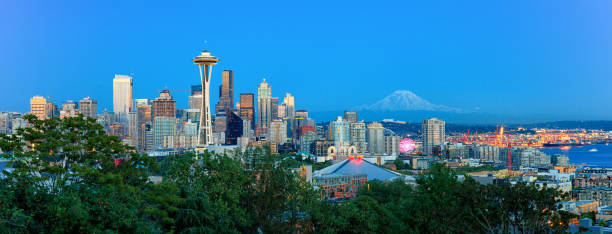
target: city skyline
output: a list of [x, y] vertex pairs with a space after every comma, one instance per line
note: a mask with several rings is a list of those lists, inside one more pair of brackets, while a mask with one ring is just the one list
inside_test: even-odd
[[[155, 2], [147, 11], [127, 3], [114, 11], [107, 5], [95, 6], [84, 3], [76, 4], [81, 12], [63, 15], [63, 5], [39, 5], [26, 9], [18, 3], [9, 3], [3, 22], [15, 21], [19, 16], [40, 15], [27, 22], [20, 22], [30, 31], [24, 31], [5, 24], [0, 28], [8, 36], [0, 47], [7, 53], [1, 59], [0, 68], [6, 71], [3, 80], [15, 87], [1, 94], [0, 110], [27, 112], [29, 98], [36, 95], [51, 96], [54, 104], [89, 96], [98, 101], [98, 111], [112, 110], [112, 90], [111, 77], [115, 74], [130, 74], [134, 80], [134, 98], [155, 98], [158, 89], [183, 90], [197, 83], [198, 71], [190, 62], [196, 51], [204, 49], [204, 40], [209, 40], [208, 48], [225, 59], [214, 69], [211, 86], [218, 87], [221, 83], [221, 70], [232, 69], [236, 76], [235, 93], [254, 93], [257, 85], [264, 76], [274, 88], [272, 97], [282, 97], [288, 92], [300, 100], [296, 108], [312, 111], [340, 111], [379, 100], [397, 90], [408, 90], [433, 103], [484, 113], [538, 115], [549, 120], [612, 119], [611, 93], [606, 91], [612, 84], [608, 77], [612, 74], [605, 58], [611, 48], [606, 42], [610, 35], [609, 16], [604, 14], [608, 3], [593, 3], [576, 6], [571, 3], [559, 3], [559, 12], [546, 12], [547, 18], [537, 15], [547, 6], [536, 3], [521, 2], [494, 5], [487, 14], [475, 5], [442, 4], [439, 13], [432, 13], [432, 6], [440, 3], [420, 3], [400, 12], [386, 5], [370, 9], [358, 4], [352, 7], [353, 13], [343, 13], [344, 20], [331, 14], [342, 6], [332, 4], [326, 9], [316, 9], [322, 17], [312, 22], [303, 22], [304, 13], [290, 16], [295, 6], [277, 6], [285, 12], [265, 8], [271, 5], [255, 6], [265, 12], [274, 13], [269, 16], [254, 16], [251, 12], [235, 19], [223, 17], [205, 33], [188, 30], [190, 23], [176, 28], [171, 27], [189, 21], [189, 12], [204, 7], [196, 4], [177, 6], [165, 16], [148, 23], [137, 20], [136, 16], [150, 18], [161, 13]], [[24, 63], [22, 56], [37, 53], [45, 63]], [[179, 108], [186, 108], [188, 94], [173, 93]], [[356, 65], [356, 58], [363, 55], [374, 59], [371, 66]], [[172, 34], [172, 40], [165, 34], [156, 39], [149, 37], [162, 22], [161, 32]], [[306, 62], [319, 58], [318, 69], [305, 69]], [[127, 12], [135, 11], [120, 20], [105, 16]], [[211, 91], [211, 103], [217, 103], [218, 91], [214, 87]], [[242, 26], [246, 18], [253, 19], [247, 25], [266, 23], [252, 28]], [[85, 22], [95, 26], [101, 31], [81, 28]], [[288, 22], [275, 22], [274, 16], [285, 16]], [[244, 13], [251, 5], [245, 3], [236, 13]], [[226, 9], [230, 6], [212, 4], [211, 9]], [[295, 24], [303, 31], [287, 29], [288, 24]], [[325, 37], [311, 36], [313, 32], [330, 33]], [[73, 17], [82, 17], [84, 22], [71, 22]], [[433, 20], [437, 16], [448, 16], [447, 20]], [[458, 20], [452, 27], [447, 24], [449, 19]], [[50, 29], [60, 31], [47, 38]], [[95, 57], [87, 60], [79, 59], [95, 53]], [[233, 39], [239, 35], [248, 35], [247, 39]], [[354, 82], [374, 78], [377, 82]], [[26, 37], [32, 40], [26, 43], [17, 40]], [[332, 30], [339, 24], [345, 25], [336, 32]], [[97, 7], [100, 12], [85, 15]], [[360, 19], [360, 13], [373, 12]], [[524, 5], [532, 6], [530, 10], [522, 9]], [[580, 17], [588, 11], [590, 17]], [[100, 18], [112, 18], [101, 23]], [[37, 15], [43, 9], [48, 13]]]

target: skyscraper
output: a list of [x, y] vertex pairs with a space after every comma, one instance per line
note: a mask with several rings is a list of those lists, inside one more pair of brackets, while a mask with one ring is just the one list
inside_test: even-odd
[[[202, 105], [202, 86], [200, 85], [192, 85], [191, 88], [191, 94], [188, 98], [188, 105], [189, 109], [196, 109], [200, 110]], [[199, 121], [199, 119], [195, 121], [195, 122]]]
[[176, 132], [176, 118], [174, 117], [162, 116], [158, 116], [154, 118], [153, 124], [154, 144], [154, 148], [156, 149], [173, 148], [173, 145], [168, 145], [168, 139], [174, 136]]
[[271, 112], [271, 118], [272, 120], [277, 119], [279, 119], [278, 110], [279, 102], [279, 98], [277, 97], [272, 97], [271, 100], [271, 106], [270, 104]]
[[276, 144], [284, 144], [287, 140], [287, 124], [285, 121], [279, 120], [273, 120], [270, 124], [269, 137], [270, 141]]
[[255, 122], [254, 113], [255, 113], [254, 106], [254, 94], [252, 93], [241, 93], [240, 96], [240, 117], [245, 120], [250, 122], [251, 129], [255, 126]]
[[172, 99], [170, 92], [166, 89], [167, 90], [163, 90], [160, 94], [159, 97], [154, 100], [153, 99], [152, 112], [153, 118], [161, 116], [172, 117], [176, 117], [176, 101]]
[[215, 115], [227, 115], [227, 113], [231, 112], [233, 108], [234, 104], [233, 80], [233, 71], [229, 70], [224, 70], [222, 73], [222, 84], [219, 88], [219, 99], [218, 103], [215, 107]]
[[85, 97], [79, 101], [79, 110], [81, 114], [86, 117], [93, 118], [97, 118], [97, 101], [92, 99], [89, 97]]
[[283, 103], [286, 107], [286, 116], [290, 118], [294, 118], [295, 116], [295, 108], [294, 97], [289, 93], [288, 92], [284, 98]]
[[330, 122], [329, 130], [331, 134], [331, 139], [329, 140], [333, 140], [335, 145], [337, 149], [340, 149], [340, 147], [346, 147], [350, 146], [350, 123], [346, 121], [343, 120], [342, 117], [338, 116], [337, 120], [335, 121]]
[[304, 110], [297, 110], [295, 113], [296, 118], [305, 118], [305, 119], [309, 117], [308, 115], [308, 111]]
[[219, 60], [215, 57], [211, 55], [209, 51], [205, 50], [201, 52], [201, 54], [193, 59], [193, 62], [199, 67], [202, 87], [202, 104], [200, 114], [199, 128], [198, 139], [198, 144], [203, 145], [209, 145], [213, 144], [212, 133], [212, 125], [210, 107], [210, 97], [209, 93], [210, 79], [212, 71], [212, 66], [216, 64]]
[[127, 115], [132, 109], [133, 87], [133, 81], [132, 77], [126, 75], [122, 75], [116, 74], [113, 80], [113, 112], [120, 117], [120, 120], [125, 121], [127, 120]]
[[373, 123], [368, 124], [367, 129], [368, 127], [368, 137], [367, 135], [368, 150], [370, 153], [377, 154], [382, 154], [385, 152], [384, 131], [383, 125], [377, 122], [373, 122]]
[[226, 144], [230, 145], [234, 145], [237, 144], [237, 139], [243, 135], [243, 121], [237, 114], [232, 111], [228, 113], [227, 120], [227, 125], [225, 133], [225, 138]]
[[433, 146], [439, 145], [443, 143], [445, 139], [445, 122], [441, 120], [434, 118], [423, 120], [422, 124], [423, 144], [423, 151], [425, 155], [431, 155], [433, 151]]
[[272, 115], [271, 86], [266, 82], [265, 77], [262, 83], [258, 86], [257, 101], [257, 119], [256, 129], [257, 135], [266, 134], [268, 130], [269, 125], [272, 119]]
[[349, 122], [350, 124], [350, 137], [351, 145], [355, 146], [356, 147], [358, 152], [362, 153], [367, 151], [366, 130], [366, 126], [364, 122], [362, 121], [358, 121], [360, 122]]
[[344, 117], [346, 121], [351, 122], [357, 122], [358, 120], [358, 115], [356, 111], [344, 111]]
[[47, 100], [44, 97], [40, 96], [35, 96], [30, 99], [30, 114], [37, 116], [40, 120], [46, 119], [47, 116], [46, 113]]

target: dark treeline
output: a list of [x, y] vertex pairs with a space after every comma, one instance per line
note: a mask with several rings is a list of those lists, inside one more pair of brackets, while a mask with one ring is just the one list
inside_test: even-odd
[[[483, 186], [468, 178], [460, 183], [452, 170], [442, 165], [435, 165], [429, 174], [418, 176], [416, 188], [399, 181], [387, 182], [370, 181], [355, 199], [332, 203], [321, 199], [316, 189], [289, 169], [290, 165], [260, 148], [225, 155], [208, 153], [171, 156], [159, 164], [147, 156], [135, 153], [121, 143], [118, 138], [106, 135], [102, 127], [92, 119], [74, 118], [38, 120], [28, 115], [29, 127], [12, 136], [0, 135], [0, 146], [12, 169], [4, 172], [0, 182], [0, 233], [276, 233], [506, 233], [510, 232], [543, 233], [564, 232], [571, 215], [558, 210], [556, 202], [564, 196], [554, 189], [538, 188], [529, 184]], [[164, 178], [158, 183], [151, 183], [149, 178], [156, 175]], [[117, 164], [115, 159], [126, 159]]]

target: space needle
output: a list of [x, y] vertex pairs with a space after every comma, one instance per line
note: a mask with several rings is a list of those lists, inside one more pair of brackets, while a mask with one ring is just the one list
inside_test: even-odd
[[202, 51], [200, 55], [194, 58], [193, 61], [199, 67], [202, 87], [202, 102], [200, 112], [200, 117], [198, 137], [198, 145], [205, 146], [214, 144], [212, 137], [212, 128], [210, 106], [209, 89], [211, 73], [212, 73], [212, 66], [217, 64], [219, 60], [215, 57], [207, 50], [205, 44], [205, 50]]

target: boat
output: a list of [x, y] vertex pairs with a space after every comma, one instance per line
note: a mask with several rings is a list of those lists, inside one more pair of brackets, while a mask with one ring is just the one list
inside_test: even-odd
[[597, 148], [593, 148], [588, 151], [590, 152], [598, 152], [598, 149]]

